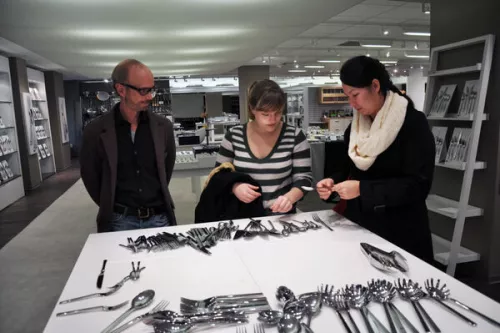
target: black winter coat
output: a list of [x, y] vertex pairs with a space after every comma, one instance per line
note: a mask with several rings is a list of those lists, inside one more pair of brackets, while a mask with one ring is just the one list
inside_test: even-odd
[[[208, 184], [202, 193], [198, 204], [195, 210], [195, 223], [209, 222], [233, 219], [240, 219], [254, 217], [265, 216], [266, 213], [263, 207], [262, 196], [259, 197], [252, 202], [247, 204], [240, 201], [232, 192], [232, 188], [235, 183], [247, 183], [256, 186], [260, 186], [252, 177], [244, 173], [236, 172], [226, 168], [223, 168], [213, 175], [210, 179]], [[260, 192], [260, 188], [256, 191]]]
[[372, 166], [366, 171], [359, 170], [348, 156], [348, 149], [350, 137], [351, 125], [345, 132], [345, 153], [341, 158], [341, 171], [331, 176], [337, 184], [348, 179], [360, 181], [360, 197], [348, 201], [344, 213], [345, 217], [353, 221], [429, 263], [433, 262], [433, 254], [427, 207], [425, 201], [429, 193], [433, 179], [435, 150], [434, 138], [424, 114], [408, 105], [406, 116], [401, 129], [395, 140], [389, 148], [378, 156]]

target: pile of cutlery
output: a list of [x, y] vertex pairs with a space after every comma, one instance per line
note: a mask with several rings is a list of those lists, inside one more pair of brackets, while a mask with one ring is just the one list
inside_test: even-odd
[[[394, 300], [398, 294], [401, 299], [411, 303], [425, 332], [442, 332], [438, 326], [420, 303], [420, 299], [431, 299], [437, 302], [457, 317], [473, 327], [478, 326], [475, 322], [445, 303], [448, 300], [464, 309], [473, 313], [495, 326], [500, 327], [499, 322], [450, 297], [450, 293], [445, 284], [441, 285], [440, 280], [429, 279], [425, 281], [425, 288], [427, 292], [417, 283], [411, 280], [399, 279], [393, 283], [380, 279], [372, 279], [367, 285], [355, 284], [348, 285], [335, 291], [333, 285], [323, 284], [317, 288], [317, 292], [310, 292], [296, 296], [287, 286], [281, 286], [277, 289], [276, 296], [282, 307], [282, 311], [265, 310], [260, 312], [257, 319], [271, 326], [277, 326], [278, 332], [295, 333], [304, 332], [308, 333], [313, 332], [310, 326], [311, 318], [320, 311], [323, 304], [333, 309], [339, 318], [347, 333], [357, 333], [361, 332], [358, 325], [352, 317], [350, 310], [359, 310], [368, 332], [394, 333], [419, 332], [409, 319], [394, 305]], [[389, 325], [389, 329], [367, 308], [371, 302], [378, 303], [383, 306]], [[289, 330], [284, 330], [285, 326]]]
[[150, 252], [164, 251], [177, 249], [183, 246], [188, 245], [206, 254], [211, 254], [208, 248], [215, 246], [218, 242], [231, 239], [232, 232], [237, 230], [237, 228], [232, 221], [228, 222], [219, 222], [218, 227], [209, 227], [193, 228], [186, 232], [186, 236], [182, 233], [173, 233], [163, 232], [147, 237], [144, 235], [139, 236], [136, 240], [130, 237], [127, 238], [127, 244], [118, 244], [121, 246], [130, 250], [135, 253], [139, 252], [144, 250]]
[[[304, 232], [310, 230], [317, 230], [323, 227], [312, 221], [305, 220], [301, 221], [294, 219], [289, 220], [282, 218], [278, 220], [282, 227], [281, 231], [276, 228], [274, 223], [269, 219], [265, 225], [262, 220], [258, 220], [251, 218], [250, 221], [244, 229], [236, 231], [233, 239], [236, 240], [242, 238], [252, 238], [259, 235], [264, 236], [270, 235], [275, 236], [281, 236], [288, 237], [292, 233]], [[321, 223], [331, 230], [331, 229], [322, 219], [320, 223]]]
[[194, 300], [187, 298], [181, 297], [180, 309], [182, 314], [203, 314], [223, 311], [242, 311], [246, 313], [252, 313], [270, 309], [270, 308], [267, 298], [261, 293], [251, 293], [249, 294], [223, 295], [219, 296], [214, 296], [201, 300]]

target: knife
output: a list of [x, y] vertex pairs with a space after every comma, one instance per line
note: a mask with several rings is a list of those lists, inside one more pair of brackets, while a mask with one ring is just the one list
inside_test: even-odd
[[97, 283], [97, 288], [100, 289], [101, 289], [103, 281], [105, 271], [106, 263], [107, 265], [107, 261], [106, 258], [103, 262], [101, 270], [99, 276], [98, 274]]

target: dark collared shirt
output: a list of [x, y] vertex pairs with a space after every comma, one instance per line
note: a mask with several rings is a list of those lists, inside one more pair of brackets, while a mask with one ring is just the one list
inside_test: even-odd
[[118, 105], [115, 109], [115, 123], [118, 151], [117, 180], [115, 199], [115, 203], [131, 208], [152, 207], [158, 207], [164, 205], [163, 195], [161, 189], [157, 166], [153, 139], [150, 127], [148, 116], [146, 111], [141, 112], [139, 117], [138, 126], [136, 130], [134, 140], [132, 136], [130, 123], [123, 118]]

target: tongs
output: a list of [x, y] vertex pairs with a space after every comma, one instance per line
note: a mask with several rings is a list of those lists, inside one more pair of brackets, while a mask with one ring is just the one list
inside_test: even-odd
[[367, 243], [360, 243], [361, 249], [363, 253], [367, 256], [371, 265], [380, 270], [387, 272], [394, 272], [396, 269], [404, 273], [408, 272], [409, 268], [406, 258], [398, 252], [396, 251], [387, 252], [381, 249]]

